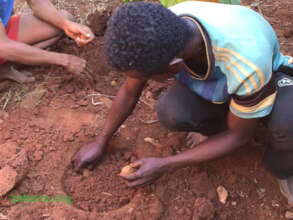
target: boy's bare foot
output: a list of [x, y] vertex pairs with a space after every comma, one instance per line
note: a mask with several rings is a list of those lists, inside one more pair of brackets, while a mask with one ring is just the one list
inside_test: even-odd
[[187, 146], [192, 147], [190, 148], [194, 147], [207, 139], [208, 137], [196, 132], [189, 132], [186, 139], [187, 139]]
[[0, 81], [3, 80], [9, 79], [10, 80], [15, 81], [21, 84], [34, 82], [36, 78], [32, 77], [32, 75], [33, 74], [27, 71], [20, 71], [16, 70], [13, 66], [9, 65], [2, 65], [0, 71]]

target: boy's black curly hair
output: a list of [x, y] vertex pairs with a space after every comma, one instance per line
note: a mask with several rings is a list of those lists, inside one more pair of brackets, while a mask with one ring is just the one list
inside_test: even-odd
[[180, 52], [184, 49], [191, 36], [191, 32], [185, 21], [160, 4], [144, 2], [139, 2], [135, 3], [128, 3], [123, 5], [115, 11], [108, 22], [108, 24], [104, 48], [105, 57], [109, 65], [119, 71], [135, 70], [144, 75], [145, 76], [164, 73], [170, 61]]

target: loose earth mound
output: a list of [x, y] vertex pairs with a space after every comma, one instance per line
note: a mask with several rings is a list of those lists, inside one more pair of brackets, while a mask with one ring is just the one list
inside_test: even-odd
[[85, 169], [82, 174], [78, 174], [70, 168], [66, 170], [63, 179], [63, 187], [65, 192], [72, 197], [73, 204], [77, 207], [87, 211], [105, 212], [117, 209], [129, 203], [133, 196], [136, 190], [128, 188], [122, 178], [118, 175], [122, 167], [129, 163], [131, 158], [133, 155], [129, 153], [123, 153], [125, 154], [117, 153], [109, 155], [104, 158], [93, 172], [91, 172]]

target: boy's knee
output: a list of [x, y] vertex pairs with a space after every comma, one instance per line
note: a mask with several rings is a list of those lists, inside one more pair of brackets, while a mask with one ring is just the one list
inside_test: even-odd
[[155, 109], [157, 113], [158, 118], [162, 125], [169, 129], [174, 131], [179, 130], [182, 124], [185, 121], [183, 113], [178, 105], [176, 108], [176, 100], [172, 99], [169, 94], [164, 94], [158, 101], [155, 106]]
[[75, 18], [72, 14], [65, 10], [61, 10], [59, 11], [62, 16], [71, 21], [75, 21]]
[[179, 127], [181, 119], [178, 116], [174, 111], [167, 110], [167, 111], [162, 108], [156, 106], [156, 110], [158, 118], [161, 124], [168, 129], [174, 131], [179, 131]]
[[293, 141], [292, 132], [291, 132], [286, 129], [281, 128], [283, 127], [279, 127], [275, 126], [277, 127], [270, 128], [270, 144], [273, 150], [280, 152], [289, 152], [293, 151]]

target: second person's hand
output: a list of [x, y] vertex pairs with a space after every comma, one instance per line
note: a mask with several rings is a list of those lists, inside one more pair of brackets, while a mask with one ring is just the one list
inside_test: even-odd
[[90, 42], [94, 39], [95, 36], [90, 28], [84, 25], [69, 21], [67, 21], [67, 22], [63, 29], [67, 36], [71, 38], [75, 41], [77, 45], [82, 46]]
[[83, 59], [73, 55], [68, 55], [67, 60], [65, 67], [67, 71], [73, 74], [78, 75], [82, 73], [86, 68], [86, 60]]

